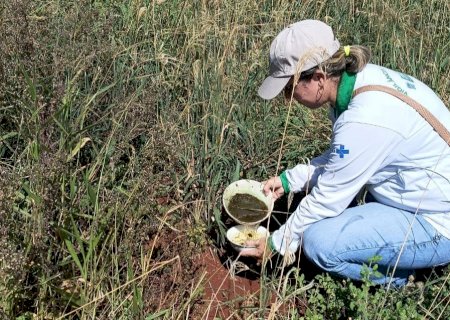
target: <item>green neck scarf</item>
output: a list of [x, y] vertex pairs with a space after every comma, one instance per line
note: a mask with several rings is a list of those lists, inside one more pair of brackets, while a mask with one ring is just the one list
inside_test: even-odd
[[338, 87], [336, 100], [336, 104], [334, 109], [336, 119], [345, 111], [347, 110], [350, 101], [352, 97], [354, 87], [356, 80], [356, 73], [349, 73], [345, 70], [341, 76], [341, 78]]

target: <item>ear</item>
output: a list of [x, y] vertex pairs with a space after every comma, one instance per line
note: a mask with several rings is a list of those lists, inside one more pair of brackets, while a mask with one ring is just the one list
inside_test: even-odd
[[326, 76], [322, 70], [317, 69], [314, 73], [312, 78], [313, 80], [318, 82], [319, 85], [323, 85], [326, 79]]

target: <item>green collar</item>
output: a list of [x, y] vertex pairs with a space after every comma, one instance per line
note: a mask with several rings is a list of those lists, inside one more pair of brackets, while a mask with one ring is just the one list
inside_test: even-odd
[[345, 111], [347, 110], [350, 101], [352, 97], [354, 87], [356, 80], [356, 73], [349, 73], [346, 71], [344, 71], [341, 77], [338, 88], [337, 93], [336, 101], [335, 110], [334, 109], [336, 119]]

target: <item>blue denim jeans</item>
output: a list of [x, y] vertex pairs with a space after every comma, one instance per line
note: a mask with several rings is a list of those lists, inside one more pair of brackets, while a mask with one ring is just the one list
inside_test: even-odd
[[[401, 210], [375, 202], [365, 204], [347, 209], [339, 216], [322, 220], [313, 224], [304, 232], [303, 249], [306, 256], [321, 268], [330, 273], [346, 278], [357, 280], [361, 279], [362, 264], [369, 265], [369, 260], [375, 256], [380, 256], [381, 260], [377, 262], [379, 271], [384, 276], [370, 279], [375, 283], [383, 285], [392, 280], [392, 285], [396, 287], [403, 286], [408, 281], [408, 276], [414, 273], [414, 269], [419, 269], [450, 263], [450, 240], [441, 235], [420, 215], [416, 215], [415, 220], [413, 213]], [[412, 229], [409, 233], [394, 274], [392, 272], [412, 220]]]

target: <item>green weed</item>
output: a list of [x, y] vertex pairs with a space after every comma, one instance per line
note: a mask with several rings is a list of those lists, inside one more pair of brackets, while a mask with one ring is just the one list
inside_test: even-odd
[[[197, 256], [208, 246], [222, 247], [225, 243], [225, 223], [221, 208], [221, 193], [230, 182], [241, 178], [264, 179], [319, 154], [328, 146], [330, 130], [325, 111], [313, 112], [295, 104], [288, 119], [284, 101], [264, 102], [256, 96], [256, 89], [266, 74], [268, 49], [272, 38], [288, 23], [307, 18], [326, 20], [336, 31], [343, 44], [365, 44], [371, 47], [375, 62], [416, 76], [428, 84], [446, 101], [450, 99], [449, 84], [450, 79], [448, 33], [450, 6], [445, 2], [432, 0], [410, 1], [348, 1], [343, 3], [320, 1], [183, 1], [173, 0], [69, 1], [13, 0], [0, 3], [0, 230], [0, 311], [5, 317], [21, 319], [92, 319], [170, 319], [195, 317], [196, 308], [201, 308], [202, 282]], [[448, 270], [429, 279], [422, 295], [375, 290], [368, 279], [361, 286], [324, 276], [319, 276], [311, 288], [299, 271], [294, 286], [289, 281], [280, 290], [279, 281], [263, 276], [260, 284], [268, 290], [260, 298], [261, 307], [273, 291], [288, 310], [281, 318], [333, 319], [341, 316], [367, 318], [374, 314], [383, 319], [404, 318], [406, 314], [437, 319], [448, 317]], [[249, 312], [249, 317], [265, 315], [266, 309]], [[285, 123], [287, 132], [281, 145]], [[384, 298], [387, 304], [377, 309]]]

